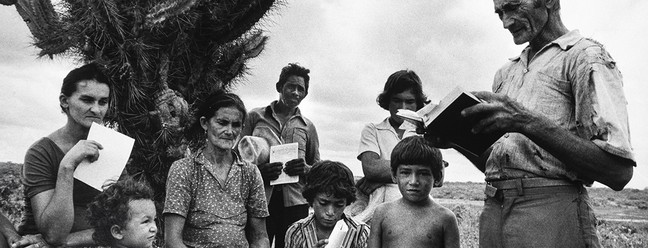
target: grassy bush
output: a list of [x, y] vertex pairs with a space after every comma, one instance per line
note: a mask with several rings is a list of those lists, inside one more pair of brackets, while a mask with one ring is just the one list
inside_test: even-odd
[[15, 227], [22, 219], [24, 204], [23, 187], [20, 181], [20, 172], [22, 165], [9, 162], [7, 163], [0, 163], [0, 213], [5, 216], [14, 223]]

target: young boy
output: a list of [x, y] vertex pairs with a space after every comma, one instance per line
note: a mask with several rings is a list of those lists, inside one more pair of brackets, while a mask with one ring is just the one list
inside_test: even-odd
[[302, 195], [313, 209], [314, 213], [303, 219], [297, 221], [290, 226], [287, 231], [285, 237], [285, 248], [305, 248], [318, 247], [323, 248], [328, 244], [329, 238], [336, 224], [339, 220], [343, 220], [348, 228], [344, 241], [340, 247], [347, 248], [355, 248], [366, 247], [369, 234], [369, 225], [357, 222], [344, 214], [344, 211], [347, 206], [356, 200], [353, 174], [348, 167], [339, 162], [325, 160], [315, 163], [305, 178], [305, 185]]
[[422, 137], [418, 136], [414, 136], [403, 139], [395, 146], [391, 155], [392, 178], [398, 185], [402, 198], [379, 205], [374, 214], [371, 224], [372, 232], [369, 241], [369, 247], [459, 247], [459, 233], [455, 215], [448, 209], [435, 202], [429, 195], [433, 184], [442, 179], [443, 165], [441, 153]]
[[147, 248], [153, 247], [153, 243], [156, 239], [157, 227], [155, 222], [156, 212], [152, 191], [149, 187], [130, 178], [126, 178], [109, 185], [104, 186], [104, 191], [95, 197], [94, 201], [88, 205], [89, 217], [88, 217], [90, 224], [94, 229], [93, 238], [98, 245], [114, 247]]

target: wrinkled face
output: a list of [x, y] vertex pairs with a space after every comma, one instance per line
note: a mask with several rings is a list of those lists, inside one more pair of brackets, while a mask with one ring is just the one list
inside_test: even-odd
[[280, 95], [280, 102], [291, 108], [297, 107], [300, 103], [306, 96], [306, 89], [305, 82], [303, 77], [293, 75], [288, 77], [281, 90]]
[[419, 202], [428, 198], [435, 179], [433, 175], [430, 167], [422, 165], [399, 165], [395, 175], [393, 175], [393, 179], [398, 185], [403, 198], [411, 202]]
[[69, 120], [73, 121], [83, 127], [89, 128], [93, 122], [99, 123], [101, 124], [108, 108], [110, 90], [108, 86], [95, 80], [82, 80], [77, 83], [76, 91], [69, 96], [61, 94], [59, 98], [61, 104], [67, 115]]
[[232, 148], [236, 140], [242, 129], [243, 115], [236, 107], [224, 107], [218, 109], [215, 114], [209, 120], [202, 116], [200, 120], [201, 125], [207, 134], [207, 145], [219, 150], [228, 150]]
[[548, 15], [547, 8], [541, 4], [535, 4], [536, 0], [494, 0], [495, 13], [498, 15], [503, 24], [503, 27], [508, 30], [512, 34], [515, 44], [521, 44], [537, 39], [548, 21]]
[[334, 227], [338, 220], [340, 220], [345, 209], [347, 205], [347, 201], [346, 198], [337, 198], [331, 195], [327, 195], [326, 193], [318, 193], [313, 200], [312, 207], [314, 211], [315, 220], [317, 226], [322, 227], [329, 229]]
[[389, 108], [391, 119], [399, 124], [403, 122], [402, 118], [398, 117], [396, 114], [399, 109], [406, 109], [414, 111], [418, 110], [417, 109], [416, 98], [413, 89], [409, 89], [402, 92], [395, 94], [391, 96], [389, 104]]
[[141, 199], [137, 200], [133, 200], [128, 203], [129, 209], [129, 218], [126, 223], [125, 227], [121, 228], [121, 238], [116, 237], [116, 241], [117, 245], [122, 247], [145, 248], [152, 247], [157, 231], [157, 227], [155, 222], [156, 214], [156, 209], [153, 201], [149, 199]]

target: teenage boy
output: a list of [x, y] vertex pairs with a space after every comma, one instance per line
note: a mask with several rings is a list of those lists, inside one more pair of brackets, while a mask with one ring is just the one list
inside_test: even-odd
[[95, 197], [94, 201], [88, 205], [89, 219], [89, 224], [94, 228], [93, 239], [99, 245], [113, 247], [146, 248], [151, 248], [156, 238], [157, 228], [155, 221], [156, 213], [152, 190], [147, 186], [132, 179], [119, 180], [111, 185], [106, 185], [104, 191]]
[[344, 214], [344, 211], [347, 206], [356, 200], [353, 174], [348, 167], [339, 162], [325, 160], [315, 163], [305, 179], [305, 185], [302, 194], [314, 211], [311, 215], [294, 223], [288, 228], [285, 238], [285, 248], [296, 248], [325, 247], [328, 243], [328, 239], [338, 221], [343, 220], [348, 229], [341, 247], [346, 248], [358, 248], [367, 246], [367, 240], [370, 232], [367, 224], [357, 222]]
[[402, 195], [400, 199], [379, 205], [374, 214], [371, 224], [372, 232], [369, 241], [369, 247], [459, 247], [459, 233], [456, 218], [453, 212], [435, 202], [429, 195], [434, 183], [441, 180], [444, 167], [440, 151], [432, 146], [430, 142], [419, 136], [413, 136], [404, 139], [395, 146], [391, 156], [391, 162], [392, 178], [397, 185]]

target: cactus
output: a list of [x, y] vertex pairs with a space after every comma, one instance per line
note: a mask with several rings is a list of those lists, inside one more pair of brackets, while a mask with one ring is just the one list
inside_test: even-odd
[[56, 7], [48, 0], [1, 0], [1, 4], [14, 5], [32, 33], [35, 46], [40, 49], [40, 56], [60, 56], [71, 57], [84, 62], [93, 61], [103, 66], [114, 85], [113, 103], [107, 117], [107, 124], [134, 138], [136, 142], [127, 169], [129, 174], [146, 181], [154, 188], [158, 200], [163, 199], [167, 172], [172, 162], [182, 157], [190, 144], [199, 145], [203, 140], [197, 137], [188, 138], [183, 135], [184, 129], [190, 125], [192, 108], [202, 97], [217, 89], [230, 89], [247, 70], [246, 61], [261, 54], [268, 38], [256, 27], [265, 16], [281, 5], [280, 0], [222, 0], [218, 1], [198, 0], [62, 0]]

